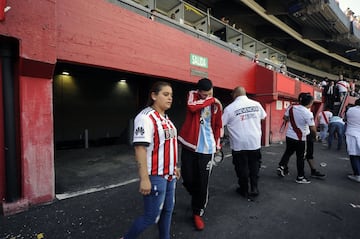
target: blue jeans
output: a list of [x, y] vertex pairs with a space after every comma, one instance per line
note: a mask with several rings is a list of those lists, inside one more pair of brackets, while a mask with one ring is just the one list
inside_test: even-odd
[[357, 176], [360, 176], [360, 156], [350, 155], [350, 160], [353, 171], [353, 174]]
[[323, 143], [326, 138], [328, 130], [328, 124], [320, 124], [320, 138]]
[[334, 139], [335, 131], [337, 134], [338, 141], [337, 148], [337, 149], [341, 149], [342, 142], [343, 140], [345, 127], [344, 124], [343, 124], [339, 122], [333, 122], [329, 124], [329, 129], [328, 144], [328, 148], [330, 149], [332, 145], [333, 137]]
[[170, 230], [172, 214], [175, 202], [175, 196], [176, 180], [175, 178], [169, 181], [164, 178], [160, 176], [150, 176], [151, 186], [152, 187], [150, 195], [143, 196], [144, 204], [144, 214], [136, 219], [133, 223], [130, 229], [124, 237], [124, 239], [134, 239], [138, 237], [142, 232], [150, 226], [157, 223], [159, 231], [159, 239], [170, 239]]

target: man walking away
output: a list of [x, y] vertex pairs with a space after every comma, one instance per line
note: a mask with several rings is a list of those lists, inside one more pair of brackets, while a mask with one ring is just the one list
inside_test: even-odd
[[304, 95], [299, 98], [299, 105], [293, 105], [289, 107], [285, 114], [284, 118], [288, 119], [290, 123], [287, 130], [286, 137], [286, 148], [278, 167], [277, 172], [279, 176], [283, 177], [287, 174], [288, 170], [288, 163], [291, 156], [296, 151], [297, 165], [297, 174], [296, 183], [306, 184], [311, 182], [305, 177], [304, 168], [304, 163], [305, 157], [304, 157], [306, 145], [306, 137], [310, 132], [313, 137], [317, 136], [316, 135], [316, 129], [313, 114], [309, 110], [313, 103], [313, 98], [310, 94], [306, 94], [300, 93]]
[[[239, 86], [233, 90], [232, 94], [234, 101], [224, 109], [223, 118], [223, 123], [227, 128], [229, 133], [230, 145], [232, 152], [233, 162], [238, 180], [239, 187], [236, 191], [245, 198], [258, 196], [259, 192], [258, 187], [258, 182], [261, 154], [261, 137], [262, 133], [261, 128], [261, 120], [265, 119], [266, 115], [265, 111], [259, 102], [252, 100], [247, 97], [245, 88]], [[250, 180], [250, 193], [249, 190], [249, 178]]]

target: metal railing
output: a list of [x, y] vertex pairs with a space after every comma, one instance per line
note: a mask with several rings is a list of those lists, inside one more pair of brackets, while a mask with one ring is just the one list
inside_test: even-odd
[[[209, 14], [188, 4], [180, 0], [157, 0], [156, 2], [152, 0], [125, 0], [107, 0], [127, 9], [149, 18], [153, 15], [155, 15], [154, 21], [170, 26], [193, 36], [197, 38], [205, 40], [210, 43], [229, 51], [235, 54], [244, 56], [251, 60], [255, 59], [255, 54], [259, 54], [258, 64], [274, 71], [279, 72], [282, 64], [286, 64], [286, 55], [251, 37], [239, 30], [215, 18]], [[313, 85], [312, 81], [295, 74], [287, 71], [285, 75], [308, 84]], [[213, 34], [223, 28], [226, 35], [225, 40]], [[167, 3], [166, 7], [155, 4]], [[185, 14], [185, 9], [190, 9], [190, 13]], [[156, 13], [152, 12], [150, 7], [156, 10]], [[176, 12], [175, 19], [171, 18]], [[142, 2], [145, 6], [141, 4], [137, 2]]]

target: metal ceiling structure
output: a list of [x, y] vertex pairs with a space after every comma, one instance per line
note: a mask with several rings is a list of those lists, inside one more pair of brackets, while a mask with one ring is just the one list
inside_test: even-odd
[[214, 16], [218, 18], [225, 16], [230, 20], [230, 24], [234, 24], [239, 27], [247, 34], [274, 48], [287, 53], [288, 58], [306, 65], [312, 66], [335, 75], [343, 73], [345, 77], [356, 78], [360, 78], [360, 30], [355, 27], [345, 14], [339, 7], [335, 0], [188, 0], [189, 3], [205, 11], [209, 8]]

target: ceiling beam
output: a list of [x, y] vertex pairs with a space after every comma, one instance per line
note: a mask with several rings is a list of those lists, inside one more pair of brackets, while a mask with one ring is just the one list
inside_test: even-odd
[[265, 3], [265, 5], [266, 13], [272, 15], [286, 15], [288, 14], [288, 10], [286, 6], [283, 5], [285, 4], [281, 1], [266, 0]]
[[307, 39], [304, 39], [302, 35], [287, 25], [278, 18], [276, 16], [267, 14], [265, 9], [254, 1], [255, 0], [239, 0], [254, 11], [262, 17], [273, 24], [293, 37], [299, 41], [315, 50], [324, 54], [341, 62], [350, 66], [354, 66], [355, 67], [360, 68], [360, 62], [354, 62], [351, 60], [337, 54], [332, 53], [327, 50], [327, 49], [316, 43]]
[[332, 38], [331, 36], [325, 34], [317, 29], [310, 27], [303, 27], [302, 30], [302, 34], [304, 39], [308, 39], [313, 41], [314, 40], [328, 40]]

